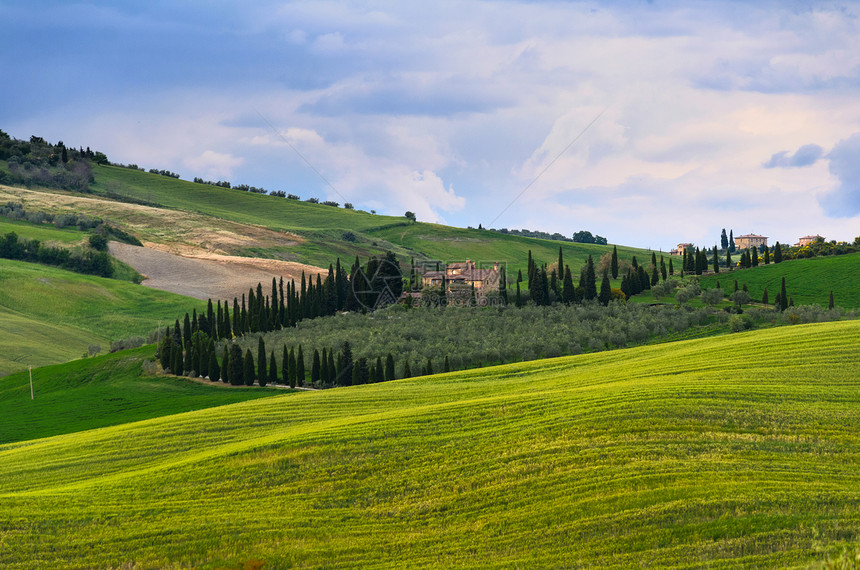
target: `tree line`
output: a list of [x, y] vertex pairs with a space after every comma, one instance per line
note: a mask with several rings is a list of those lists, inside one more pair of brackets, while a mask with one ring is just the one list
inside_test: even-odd
[[94, 248], [89, 248], [79, 252], [60, 247], [52, 247], [44, 245], [38, 240], [30, 240], [19, 238], [15, 232], [10, 232], [0, 237], [0, 258], [46, 264], [81, 273], [95, 275], [108, 278], [113, 276], [114, 268], [109, 255], [103, 251], [98, 251]]

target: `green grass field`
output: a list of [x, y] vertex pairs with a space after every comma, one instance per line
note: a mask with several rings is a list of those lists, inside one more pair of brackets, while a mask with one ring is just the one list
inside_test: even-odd
[[[385, 568], [422, 567], [524, 568], [529, 567], [801, 567], [822, 560], [827, 551], [860, 539], [860, 320], [782, 328], [341, 389], [280, 396], [44, 439], [0, 446], [0, 565], [6, 568], [54, 567], [225, 568], [258, 560], [268, 567]], [[742, 364], [728, 354], [746, 355]]]
[[205, 302], [190, 298], [147, 288], [127, 282], [79, 274], [48, 266], [9, 260], [0, 260], [0, 329], [4, 333], [0, 338], [0, 375], [25, 368], [29, 365], [37, 366], [63, 362], [86, 353], [89, 345], [98, 344], [107, 352], [111, 341], [134, 336], [143, 336], [156, 328], [159, 319], [166, 324], [194, 309], [205, 309]]
[[830, 290], [834, 292], [835, 304], [844, 308], [860, 308], [860, 253], [836, 256], [820, 257], [787, 261], [778, 264], [774, 264], [703, 277], [701, 283], [703, 288], [714, 287], [718, 279], [724, 290], [732, 290], [735, 279], [741, 288], [746, 283], [750, 294], [754, 300], [761, 300], [764, 288], [767, 288], [770, 302], [773, 303], [780, 290], [782, 276], [786, 278], [786, 289], [789, 296], [794, 298], [795, 304], [817, 304], [823, 306], [828, 306]]
[[0, 235], [4, 235], [10, 232], [16, 233], [20, 238], [24, 238], [30, 240], [36, 239], [43, 243], [54, 244], [65, 247], [82, 244], [88, 239], [88, 233], [76, 229], [66, 228], [60, 229], [55, 226], [46, 224], [35, 224], [23, 221], [0, 217]]
[[142, 373], [142, 362], [153, 359], [154, 344], [146, 347], [34, 369], [33, 374], [35, 399], [31, 400], [29, 376], [26, 371], [0, 378], [0, 442], [4, 443], [34, 439], [125, 423], [280, 394], [281, 390], [254, 388], [226, 388], [220, 383], [201, 383], [171, 376], [153, 376]]

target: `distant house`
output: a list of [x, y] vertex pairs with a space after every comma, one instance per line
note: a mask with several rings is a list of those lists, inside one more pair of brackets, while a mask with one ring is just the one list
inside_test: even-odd
[[483, 269], [476, 268], [474, 262], [470, 260], [448, 264], [444, 270], [425, 272], [422, 276], [422, 286], [427, 287], [441, 287], [444, 281], [446, 289], [458, 284], [475, 288], [476, 292], [498, 291], [499, 287], [500, 274], [498, 262], [494, 263], [493, 268]]
[[679, 243], [676, 248], [669, 251], [670, 255], [679, 256], [683, 255], [686, 250], [694, 248], [692, 243]]
[[814, 243], [820, 239], [823, 240], [823, 236], [817, 235], [810, 235], [799, 238], [799, 242], [795, 244], [796, 247], [800, 247], [808, 245]]
[[754, 247], [760, 248], [767, 245], [767, 241], [768, 237], [754, 234], [746, 234], [748, 235], [737, 236], [733, 238], [737, 249], [748, 249]]

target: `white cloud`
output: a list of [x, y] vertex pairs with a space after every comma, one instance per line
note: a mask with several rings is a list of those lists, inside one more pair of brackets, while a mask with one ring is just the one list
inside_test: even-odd
[[185, 158], [183, 164], [198, 174], [198, 176], [208, 179], [209, 178], [221, 179], [222, 177], [228, 179], [232, 176], [233, 169], [239, 166], [244, 162], [243, 158], [234, 157], [225, 153], [220, 153], [210, 150], [206, 150], [197, 156]]

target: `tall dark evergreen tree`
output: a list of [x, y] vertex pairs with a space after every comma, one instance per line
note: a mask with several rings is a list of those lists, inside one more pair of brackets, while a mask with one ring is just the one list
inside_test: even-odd
[[267, 362], [265, 345], [262, 334], [258, 339], [257, 364], [257, 372], [256, 377], [261, 386], [264, 386], [268, 378]]
[[661, 254], [660, 261], [660, 271], [663, 282], [667, 279], [667, 269], [664, 258]]
[[731, 250], [730, 248], [726, 250], [726, 267], [730, 272], [733, 268], [731, 254]]
[[386, 357], [385, 370], [385, 381], [391, 381], [395, 380], [395, 367], [393, 355], [389, 352]]
[[587, 300], [595, 299], [597, 296], [597, 287], [595, 270], [592, 256], [589, 255], [586, 265], [585, 272], [584, 293], [584, 298]]
[[330, 374], [329, 367], [329, 363], [328, 352], [326, 348], [323, 348], [321, 355], [320, 380], [322, 387], [329, 383]]
[[[275, 358], [274, 351], [271, 351], [270, 354], [268, 372], [267, 383], [276, 384], [277, 382], [277, 363]], [[260, 385], [265, 386], [265, 383]]]
[[299, 344], [298, 351], [296, 357], [296, 383], [298, 387], [303, 387], [305, 378], [306, 370], [302, 346]]
[[312, 386], [318, 386], [320, 381], [321, 373], [321, 369], [320, 356], [318, 351], [315, 347], [312, 359], [311, 376], [311, 382]]
[[243, 385], [245, 381], [244, 373], [245, 369], [243, 354], [239, 345], [235, 343], [231, 345], [229, 355], [229, 381], [231, 385]]
[[252, 386], [256, 375], [254, 359], [251, 350], [247, 349], [243, 358], [243, 374], [244, 384], [247, 386]]
[[612, 279], [617, 279], [619, 274], [619, 267], [617, 250], [617, 246], [614, 245], [612, 254], [611, 259], [610, 268]]
[[408, 358], [404, 361], [404, 365], [403, 378], [410, 378], [412, 374], [411, 375], [411, 370], [409, 364]]
[[721, 249], [725, 250], [726, 249], [727, 249], [729, 244], [728, 239], [725, 228], [722, 229], [721, 238]]
[[[601, 283], [599, 297], [598, 295], [599, 302], [606, 307], [611, 299], [611, 288], [609, 279], [607, 274], [604, 273]], [[656, 266], [654, 268], [654, 275], [656, 276], [657, 273]]]
[[736, 247], [733, 236], [733, 230], [730, 230], [729, 241], [727, 250], [733, 253], [736, 252]]
[[786, 290], [785, 277], [782, 277], [781, 282], [781, 286], [780, 293], [778, 299], [779, 304], [779, 308], [782, 312], [788, 308], [788, 296]]
[[782, 250], [781, 246], [779, 242], [776, 242], [774, 249], [773, 255], [774, 259], [774, 263], [781, 263], [782, 259]]
[[766, 286], [763, 291], [762, 298], [762, 304], [766, 304], [765, 305], [769, 304], [769, 297], [768, 292]]
[[221, 365], [221, 379], [223, 383], [229, 383], [230, 369], [229, 353], [230, 354], [229, 346], [225, 345]]
[[563, 279], [563, 267], [564, 269], [563, 254], [562, 248], [563, 247], [559, 246], [558, 260], [557, 263], [556, 274], [558, 279], [561, 280]]
[[719, 260], [717, 247], [716, 244], [713, 248], [713, 270], [715, 274], [720, 272], [719, 271]]
[[752, 246], [750, 255], [751, 261], [751, 266], [753, 267], [757, 267], [759, 263], [758, 260], [758, 252], [756, 246]]
[[672, 276], [674, 275], [674, 270], [673, 261], [670, 257], [669, 264], [669, 275]]
[[288, 353], [288, 379], [290, 388], [295, 388], [297, 379], [297, 369], [296, 360], [295, 349], [291, 347]]
[[183, 330], [183, 345], [186, 349], [190, 349], [191, 334], [192, 334], [189, 314], [186, 312], [184, 318], [182, 332]]
[[208, 374], [210, 381], [216, 382], [220, 380], [220, 369], [215, 351], [214, 350], [209, 353]]
[[575, 302], [576, 297], [574, 284], [573, 284], [571, 272], [569, 266], [565, 266], [564, 278], [562, 288], [562, 299], [565, 304], [570, 304]]
[[833, 290], [830, 290], [829, 299], [829, 303], [828, 307], [830, 310], [834, 309], [834, 297]]

